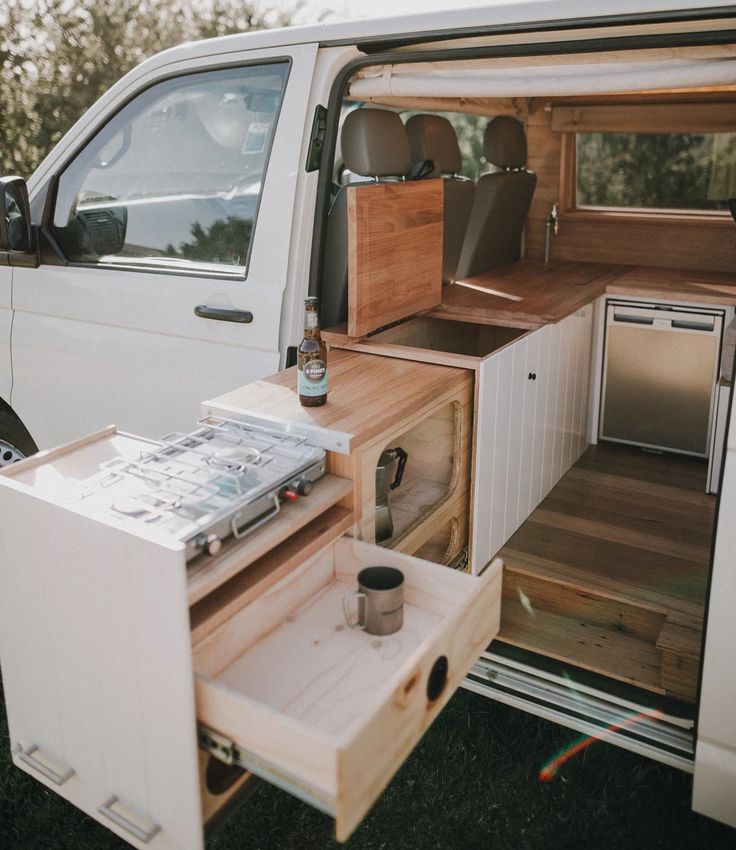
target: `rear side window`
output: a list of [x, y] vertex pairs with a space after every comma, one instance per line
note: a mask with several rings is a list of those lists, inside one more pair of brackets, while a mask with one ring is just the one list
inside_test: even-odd
[[619, 208], [661, 210], [710, 211], [728, 210], [727, 199], [736, 195], [736, 133], [576, 133], [577, 178], [576, 185], [576, 207], [581, 208]]
[[162, 268], [245, 275], [265, 172], [289, 68], [288, 61], [195, 74], [163, 82], [143, 92], [121, 110], [74, 159], [60, 177], [52, 230], [66, 258], [73, 262]]

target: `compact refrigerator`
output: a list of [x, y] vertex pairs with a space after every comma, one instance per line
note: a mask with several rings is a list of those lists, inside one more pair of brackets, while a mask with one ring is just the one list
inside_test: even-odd
[[724, 310], [648, 303], [639, 303], [610, 300], [606, 306], [606, 324], [599, 438], [606, 440], [708, 458], [724, 315]]

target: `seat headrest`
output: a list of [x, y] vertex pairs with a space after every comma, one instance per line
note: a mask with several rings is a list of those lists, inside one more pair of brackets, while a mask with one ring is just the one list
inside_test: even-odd
[[409, 137], [412, 161], [417, 162], [425, 160], [433, 160], [437, 170], [441, 173], [457, 174], [462, 168], [462, 158], [455, 130], [448, 119], [440, 116], [427, 114], [421, 114], [410, 117], [406, 124], [406, 129]]
[[518, 120], [510, 116], [497, 116], [490, 121], [485, 130], [483, 147], [486, 160], [496, 166], [503, 168], [520, 168], [526, 165], [527, 157], [527, 149], [525, 133], [523, 126]]
[[359, 175], [372, 177], [395, 176], [404, 176], [411, 168], [411, 158], [409, 141], [406, 129], [397, 113], [385, 110], [360, 108], [348, 114], [344, 122], [341, 135], [341, 147], [344, 164], [349, 170]]

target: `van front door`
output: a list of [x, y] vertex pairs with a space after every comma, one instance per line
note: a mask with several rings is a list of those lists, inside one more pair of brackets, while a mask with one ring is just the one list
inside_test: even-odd
[[702, 679], [699, 707], [693, 792], [693, 809], [736, 828], [736, 672], [736, 615], [733, 607], [736, 597], [736, 418], [732, 404], [718, 515], [712, 575], [707, 611]]
[[12, 346], [13, 384], [11, 403], [41, 448], [56, 444], [111, 423], [152, 437], [194, 426], [201, 400], [279, 370], [279, 330], [302, 138], [317, 47], [311, 44], [283, 48], [243, 51], [174, 63], [159, 62], [157, 70], [135, 80], [102, 110], [83, 137], [63, 140], [53, 172], [59, 178], [53, 209], [45, 225], [49, 240], [39, 269], [14, 269]]

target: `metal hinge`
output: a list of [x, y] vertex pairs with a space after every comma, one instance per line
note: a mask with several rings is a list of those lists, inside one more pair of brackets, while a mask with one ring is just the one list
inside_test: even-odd
[[319, 169], [326, 136], [327, 112], [326, 108], [321, 105], [316, 105], [310, 137], [310, 142], [305, 169], [308, 173]]

